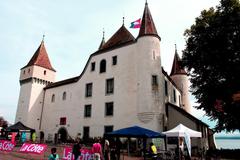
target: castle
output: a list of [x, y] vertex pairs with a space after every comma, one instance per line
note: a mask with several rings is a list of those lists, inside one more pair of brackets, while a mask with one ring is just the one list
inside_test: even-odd
[[201, 131], [203, 136], [203, 140], [197, 140], [196, 144], [200, 142], [202, 146], [208, 147], [210, 132], [207, 125], [191, 115], [191, 109], [188, 92], [189, 88], [187, 74], [181, 65], [181, 61], [176, 50], [173, 62], [171, 74], [169, 75], [165, 72], [161, 65], [160, 43], [161, 39], [157, 32], [156, 28], [147, 3], [146, 2], [138, 36], [135, 38], [126, 28], [123, 24], [111, 38], [107, 41], [103, 38], [97, 51], [91, 54], [81, 74], [75, 77], [61, 81], [55, 81], [56, 71], [51, 64], [43, 41], [25, 67], [21, 68], [20, 79], [20, 92], [15, 122], [21, 121], [24, 124], [35, 129], [40, 138], [46, 140], [51, 141], [57, 139], [63, 142], [69, 137], [74, 137], [80, 133], [82, 138], [101, 136], [105, 133], [118, 129], [135, 125], [147, 128], [156, 131], [165, 131], [172, 128], [181, 123], [195, 130]]

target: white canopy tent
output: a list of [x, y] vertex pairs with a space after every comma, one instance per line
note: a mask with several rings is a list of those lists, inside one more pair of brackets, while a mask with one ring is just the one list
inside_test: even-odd
[[179, 124], [179, 125], [172, 129], [168, 131], [162, 133], [165, 134], [166, 134], [167, 137], [184, 137], [186, 133], [187, 134], [191, 137], [202, 137], [202, 136], [201, 132], [195, 131], [181, 124]]

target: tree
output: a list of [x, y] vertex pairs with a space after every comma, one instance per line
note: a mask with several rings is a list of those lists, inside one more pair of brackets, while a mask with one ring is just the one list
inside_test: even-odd
[[219, 6], [202, 11], [200, 16], [196, 18], [195, 22], [190, 29], [187, 29], [184, 34], [186, 38], [186, 47], [183, 52], [183, 65], [187, 68], [188, 72], [191, 76], [190, 80], [191, 82], [191, 90], [200, 105], [195, 107], [198, 109], [203, 109], [210, 118], [217, 121], [215, 128], [216, 131], [220, 131], [224, 130], [231, 131], [240, 130], [240, 5], [239, 0], [221, 0]]
[[4, 128], [8, 127], [8, 122], [2, 117], [0, 117], [0, 127]]

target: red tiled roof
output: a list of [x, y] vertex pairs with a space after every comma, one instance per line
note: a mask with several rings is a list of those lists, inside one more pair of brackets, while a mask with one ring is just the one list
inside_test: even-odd
[[174, 58], [171, 72], [170, 76], [178, 74], [182, 74], [187, 75], [187, 74], [184, 68], [181, 63], [181, 60], [177, 52], [175, 52], [175, 54]]
[[55, 70], [52, 66], [49, 59], [47, 52], [44, 45], [44, 41], [42, 41], [40, 45], [34, 54], [31, 59], [25, 67], [22, 68], [25, 68], [29, 66], [35, 65], [40, 66], [44, 68], [49, 69], [55, 71]]
[[124, 25], [122, 25], [120, 29], [100, 48], [103, 49], [109, 48], [121, 45], [126, 43], [135, 41], [135, 39], [131, 33], [126, 29]]
[[146, 4], [145, 2], [145, 7], [143, 15], [140, 29], [138, 37], [144, 36], [147, 35], [154, 35], [160, 38], [158, 35], [154, 22], [149, 9], [148, 6], [147, 2]]

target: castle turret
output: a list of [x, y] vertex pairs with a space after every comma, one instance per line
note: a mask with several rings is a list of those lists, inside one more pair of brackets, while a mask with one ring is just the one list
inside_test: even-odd
[[38, 129], [41, 117], [41, 115], [43, 104], [44, 90], [43, 88], [50, 83], [54, 82], [55, 80], [55, 75], [56, 71], [53, 68], [51, 64], [47, 53], [44, 45], [44, 41], [43, 39], [40, 45], [30, 60], [27, 64], [27, 65], [22, 68], [21, 67], [20, 78], [20, 93], [19, 97], [17, 110], [16, 115], [15, 122], [21, 121], [24, 124], [32, 128]]
[[183, 66], [180, 58], [177, 52], [176, 45], [175, 46], [175, 53], [170, 76], [171, 78], [177, 86], [181, 91], [182, 92], [181, 101], [182, 101], [181, 104], [183, 108], [184, 109], [189, 113], [191, 113], [191, 107], [189, 99], [189, 83], [188, 76]]
[[162, 131], [163, 126], [159, 125], [162, 121], [164, 112], [164, 105], [162, 100], [163, 98], [162, 88], [163, 78], [161, 70], [160, 46], [160, 38], [157, 32], [151, 13], [148, 6], [148, 4], [146, 1], [142, 19], [142, 21], [137, 40], [136, 50], [136, 59], [137, 65], [136, 63], [137, 69], [136, 73], [137, 81], [137, 105], [138, 119], [144, 123], [148, 127], [147, 125], [158, 125], [156, 126], [150, 126], [155, 130]]
[[103, 47], [105, 43], [105, 35], [104, 37], [105, 32], [103, 30], [103, 35], [102, 40], [99, 46], [98, 50], [104, 49], [103, 48]]

